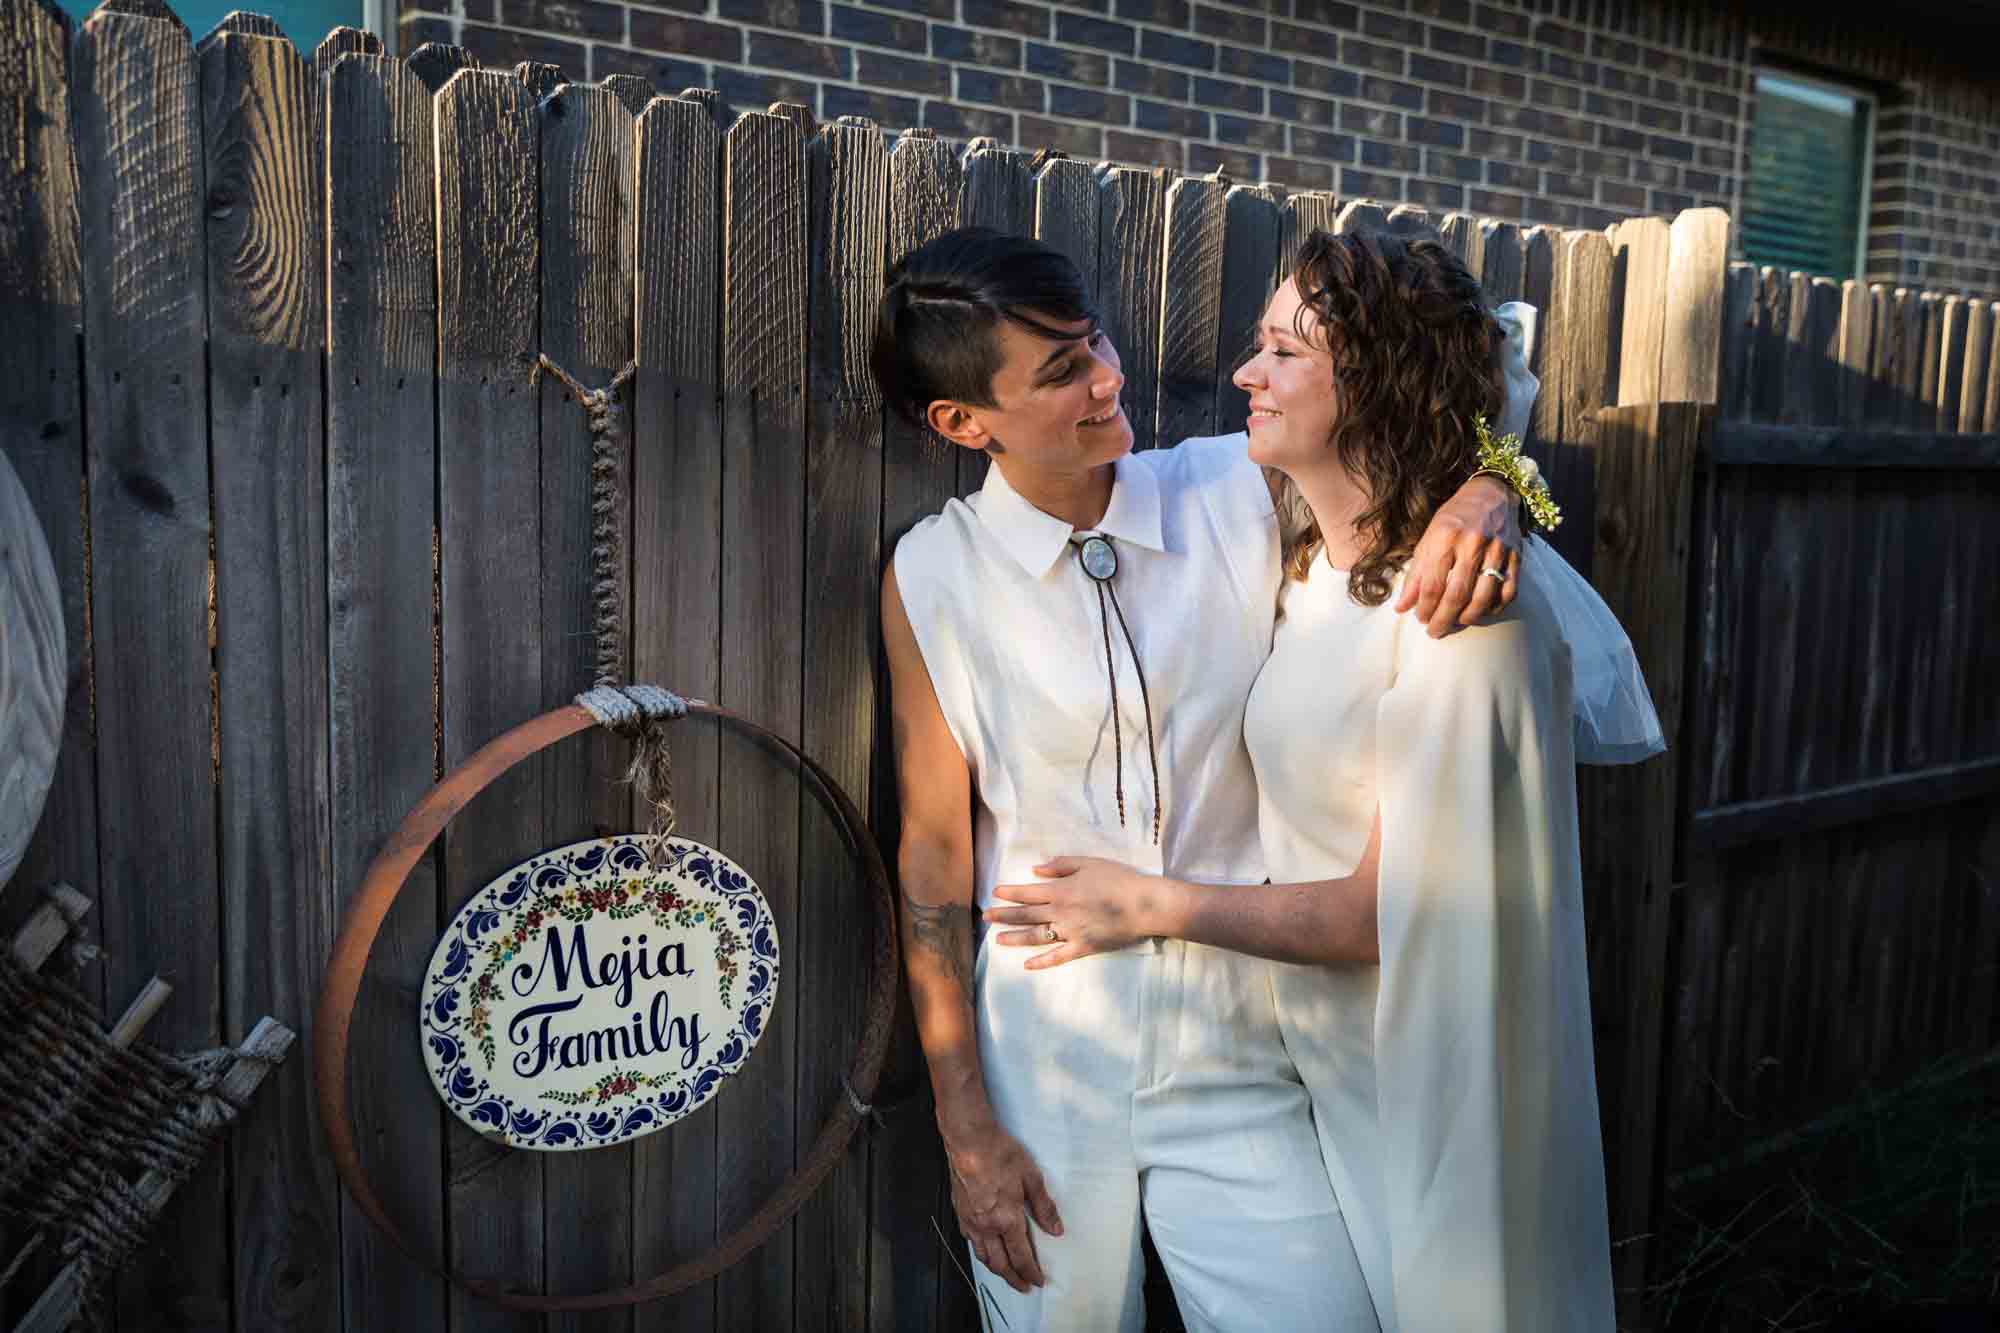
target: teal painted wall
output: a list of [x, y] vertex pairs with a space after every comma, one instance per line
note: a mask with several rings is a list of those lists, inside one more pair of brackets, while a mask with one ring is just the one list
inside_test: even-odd
[[[331, 28], [343, 25], [361, 27], [363, 19], [362, 0], [246, 0], [242, 3], [232, 3], [228, 0], [168, 0], [169, 6], [187, 24], [193, 39], [197, 42], [229, 13], [244, 8], [273, 18], [301, 51], [309, 55]], [[94, 3], [81, 3], [77, 0], [57, 0], [63, 9], [78, 23], [97, 7]]]

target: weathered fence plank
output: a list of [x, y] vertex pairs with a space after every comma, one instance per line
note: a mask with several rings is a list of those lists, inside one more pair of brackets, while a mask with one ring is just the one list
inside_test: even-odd
[[1661, 361], [1666, 332], [1667, 294], [1672, 242], [1670, 225], [1662, 218], [1636, 218], [1614, 224], [1609, 230], [1613, 260], [1619, 272], [1618, 301], [1619, 318], [1612, 326], [1618, 333], [1616, 355], [1610, 375], [1615, 402], [1623, 406], [1662, 400]]
[[1367, 200], [1355, 200], [1341, 206], [1330, 230], [1340, 234], [1383, 231], [1387, 225], [1387, 215], [1378, 204]]
[[[1005, 233], [1033, 236], [1036, 193], [1035, 179], [1027, 171], [1028, 156], [1018, 150], [1003, 148], [990, 139], [978, 139], [969, 146], [961, 161], [964, 183], [964, 215], [967, 225], [988, 226]], [[957, 489], [961, 497], [977, 492], [984, 482], [989, 461], [983, 453], [956, 449]]]
[[[950, 1266], [943, 1258], [934, 1225], [956, 1244], [957, 1233], [930, 1103], [926, 1070], [906, 1002], [899, 1006], [897, 1025], [884, 1074], [885, 1090], [909, 1099], [874, 1136], [871, 1167], [876, 1241], [869, 1256], [870, 1310], [873, 1327], [941, 1327], [941, 1299], [960, 1311], [963, 1300], [948, 1293]], [[959, 224], [963, 178], [957, 159], [925, 132], [904, 132], [891, 152], [887, 254], [892, 260]], [[888, 412], [883, 427], [882, 530], [885, 561], [904, 532], [922, 517], [938, 511], [954, 493], [956, 447]], [[1076, 261], [1095, 290], [1098, 216], [1095, 182], [1088, 164], [1060, 159], [1046, 163], [1037, 177], [1036, 235]], [[870, 821], [892, 866], [900, 814], [892, 763], [881, 763], [871, 772]], [[890, 735], [887, 692], [877, 693], [876, 736]]]
[[1522, 298], [1524, 270], [1520, 230], [1516, 224], [1484, 219], [1478, 226], [1481, 266], [1477, 274], [1488, 303], [1495, 305]]
[[1244, 430], [1248, 414], [1248, 395], [1233, 384], [1233, 374], [1253, 345], [1256, 327], [1273, 288], [1279, 253], [1280, 210], [1274, 195], [1265, 187], [1231, 186], [1225, 200], [1226, 236], [1217, 307], [1213, 428], [1219, 434]]
[[1622, 1305], [1635, 1310], [1642, 1300], [1658, 1166], [1660, 1084], [1678, 815], [1678, 769], [1691, 510], [1699, 439], [1713, 408], [1678, 402], [1605, 411], [1597, 448], [1594, 571], [1597, 587], [1631, 638], [1669, 743], [1667, 753], [1636, 766], [1590, 770], [1579, 791], [1587, 907], [1598, 943], [1596, 958], [1615, 955], [1623, 966], [1591, 971], [1608, 1006], [1595, 1008], [1612, 1213]]
[[[557, 88], [539, 102], [540, 352], [587, 387], [606, 386], [633, 355], [633, 116], [615, 92], [600, 86], [571, 83]], [[629, 443], [612, 462], [612, 508], [597, 520], [593, 445], [584, 408], [555, 376], [544, 373], [539, 383], [540, 489], [541, 709], [557, 708], [591, 685], [607, 664], [620, 679], [627, 676], [631, 538]], [[631, 1281], [633, 1154], [623, 1150], [550, 1154], [544, 1165], [544, 1280], [549, 1291], [564, 1293], [620, 1286]], [[619, 782], [630, 761], [630, 745], [601, 728], [594, 728], [536, 757], [542, 765], [544, 835], [550, 847], [632, 829], [630, 793]], [[551, 1315], [549, 1333], [620, 1333], [633, 1325], [629, 1308]], [[596, 598], [605, 596], [620, 643], [608, 662], [600, 659]], [[592, 549], [608, 538], [613, 553], [611, 590], [592, 590], [598, 575]]]
[[1994, 303], [1986, 300], [1969, 300], [1966, 309], [1967, 318], [1962, 382], [1957, 413], [1959, 431], [1969, 434], [1981, 433], [1992, 428], [1986, 420], [1986, 405], [1988, 394], [1988, 377], [1994, 341]]
[[1398, 204], [1389, 209], [1386, 224], [1388, 230], [1409, 240], [1425, 239], [1435, 241], [1441, 241], [1441, 235], [1432, 222], [1428, 210], [1422, 207], [1408, 204]]
[[408, 58], [408, 66], [412, 72], [432, 93], [439, 93], [459, 70], [479, 67], [479, 61], [462, 47], [440, 43], [430, 42], [418, 47]]
[[[330, 882], [328, 806], [326, 580], [322, 359], [325, 337], [323, 192], [298, 186], [321, 178], [311, 136], [320, 87], [290, 41], [232, 28], [202, 47], [210, 422], [217, 629], [220, 830], [225, 955], [225, 1037], [239, 1039], [267, 1013], [307, 1014], [333, 940], [335, 908]], [[232, 1139], [239, 1160], [259, 1163], [232, 1180], [233, 1251], [256, 1260], [233, 1265], [238, 1320], [274, 1330], [336, 1327], [338, 1207], [330, 1164], [320, 1146], [307, 1061], [277, 1067]]]
[[1985, 392], [1982, 405], [1979, 429], [1985, 432], [2000, 432], [2000, 302], [1988, 304], [1989, 356], [1985, 377]]
[[[61, 589], [67, 680], [61, 747], [36, 830], [12, 882], [16, 888], [0, 906], [0, 935], [9, 935], [48, 885], [64, 881], [94, 899], [97, 895], [97, 802], [89, 688], [90, 645], [87, 638], [85, 464], [82, 374], [75, 331], [82, 323], [76, 160], [70, 140], [69, 21], [45, 0], [7, 0], [0, 10], [0, 160], [14, 165], [0, 176], [0, 324], [17, 339], [0, 362], [0, 443], [37, 515]], [[102, 974], [93, 972], [81, 982], [102, 1008]], [[77, 926], [81, 938], [95, 941], [101, 929], [94, 917]]]
[[1706, 208], [1683, 211], [1669, 228], [1668, 259], [1662, 309], [1664, 331], [1657, 393], [1661, 401], [1711, 403], [1720, 401], [1720, 355], [1723, 342], [1731, 221], [1722, 209]]
[[[810, 303], [805, 565], [812, 572], [813, 595], [804, 602], [802, 747], [849, 793], [868, 792], [875, 735], [883, 428], [883, 405], [869, 369], [869, 354], [887, 261], [888, 158], [881, 135], [870, 123], [824, 127], [809, 149]], [[802, 811], [798, 947], [788, 959], [800, 1016], [811, 1023], [810, 1038], [799, 1040], [794, 1125], [798, 1143], [810, 1143], [830, 1112], [845, 1100], [841, 1081], [863, 1024], [871, 932], [894, 924], [871, 921], [872, 905], [842, 840], [813, 800]], [[797, 1333], [836, 1333], [870, 1327], [869, 1151], [866, 1142], [856, 1142], [796, 1219], [798, 1268], [793, 1326]], [[1008, 227], [1017, 231], [1033, 223], [1026, 174], [1019, 162], [979, 162], [999, 155], [989, 149], [967, 163], [968, 193], [976, 202], [995, 176], [1014, 193]], [[901, 1261], [921, 1262], [929, 1248]]]
[[1453, 252], [1475, 277], [1480, 276], [1482, 269], [1478, 218], [1454, 211], [1444, 216], [1440, 225], [1440, 240]]
[[[220, 1033], [220, 916], [210, 679], [208, 393], [203, 348], [207, 330], [199, 217], [203, 178], [196, 63], [183, 29], [154, 19], [100, 11], [84, 24], [72, 47], [72, 112], [83, 236], [91, 581], [97, 740], [101, 928], [107, 948], [104, 989], [115, 1006], [157, 972], [179, 984], [149, 1035], [168, 1048], [216, 1045]], [[117, 1309], [138, 1326], [191, 1327], [227, 1322], [230, 1303], [224, 1163], [211, 1156], [177, 1192], [156, 1225], [174, 1242], [128, 1262], [118, 1281]]]
[[1937, 429], [1942, 434], [1958, 433], [1962, 393], [1965, 379], [1971, 300], [1958, 294], [1944, 296], [1941, 306], [1941, 339], [1935, 400]]
[[[434, 516], [437, 459], [433, 405], [437, 387], [436, 231], [432, 96], [401, 61], [361, 55], [336, 65], [326, 80], [327, 119], [343, 128], [327, 155], [327, 483], [332, 882], [341, 901], [358, 887], [370, 859], [435, 778]], [[408, 1056], [418, 1040], [407, 998], [419, 993], [438, 931], [436, 852], [419, 861], [377, 941], [352, 1024], [352, 1049], [365, 1054], [350, 1072], [351, 1113], [364, 1160], [410, 1242], [428, 1254], [442, 1254], [443, 1109], [419, 1061]], [[343, 1317], [347, 1327], [446, 1327], [445, 1285], [388, 1243], [343, 1195], [340, 1240]]]
[[[1049, 160], [1035, 176], [1035, 237], [1067, 255], [1083, 275], [1086, 287], [1095, 298], [1101, 291], [1099, 249], [1100, 213], [1095, 173], [1088, 163], [1058, 158]], [[935, 205], [912, 212], [906, 228], [909, 234], [923, 239], [935, 234], [918, 225], [919, 219], [943, 217], [943, 211]], [[892, 186], [891, 205], [892, 215], [904, 209], [902, 186]], [[902, 255], [892, 232], [891, 259]], [[938, 191], [948, 188], [941, 181], [930, 188]], [[897, 147], [898, 156], [904, 151], [900, 140]], [[939, 230], [954, 224], [946, 223]]]
[[[722, 448], [718, 374], [721, 231], [720, 133], [708, 108], [695, 101], [662, 98], [652, 101], [636, 122], [634, 207], [636, 262], [633, 500], [633, 677], [692, 697], [717, 700], [721, 690]], [[719, 1097], [667, 1129], [634, 1142], [633, 1229], [635, 1270], [643, 1277], [709, 1249], [717, 1237], [715, 1170]], [[719, 731], [712, 720], [690, 718], [676, 724], [671, 738], [678, 831], [710, 845], [720, 844]], [[714, 1324], [715, 1285], [712, 1279], [645, 1308], [642, 1319], [673, 1327], [706, 1328]]]
[[1119, 352], [1125, 380], [1120, 397], [1133, 434], [1135, 451], [1155, 447], [1161, 348], [1164, 231], [1167, 181], [1164, 172], [1109, 166], [1100, 177], [1099, 300], [1106, 335]]
[[[804, 429], [807, 234], [804, 139], [797, 125], [781, 117], [754, 113], [741, 116], [724, 139], [723, 379], [725, 391], [722, 520], [727, 556], [722, 567], [722, 703], [796, 744], [800, 737], [804, 576], [805, 468], [799, 445]], [[798, 934], [800, 787], [765, 748], [725, 734], [721, 751], [721, 844], [764, 890], [781, 944], [781, 992], [761, 1041], [725, 1091], [717, 1138], [717, 1215], [724, 1232], [739, 1224], [790, 1174], [797, 1136], [791, 1109], [800, 1020], [795, 962], [805, 944]], [[718, 1278], [716, 1321], [719, 1327], [784, 1327], [792, 1316], [795, 1224], [788, 1221], [764, 1246]]]
[[[1545, 377], [1549, 363], [1549, 321], [1553, 306], [1553, 297], [1560, 231], [1552, 227], [1535, 227], [1522, 232], [1521, 240], [1523, 274], [1520, 299], [1537, 310], [1537, 329], [1530, 352], [1529, 369], [1539, 378]], [[1532, 444], [1538, 439], [1537, 428], [1541, 422], [1539, 394], [1536, 413], [1532, 416], [1526, 442]]]
[[1296, 192], [1285, 196], [1280, 207], [1280, 234], [1277, 260], [1281, 273], [1290, 269], [1305, 238], [1314, 230], [1334, 231], [1340, 201], [1331, 193], [1324, 191]]
[[1730, 264], [1726, 281], [1719, 372], [1721, 381], [1718, 392], [1721, 419], [1727, 421], [1746, 421], [1751, 413], [1751, 394], [1755, 377], [1755, 359], [1760, 347], [1756, 334], [1757, 273], [1754, 265], [1739, 262]]
[[1938, 414], [1939, 390], [1945, 373], [1943, 366], [1943, 345], [1946, 339], [1946, 319], [1949, 309], [1945, 299], [1931, 292], [1923, 292], [1919, 298], [1921, 313], [1921, 351], [1915, 401], [1909, 423], [1911, 428], [1925, 431], [1942, 430]]
[[1185, 439], [1215, 433], [1216, 334], [1223, 276], [1229, 186], [1218, 177], [1179, 179], [1169, 187], [1166, 200], [1164, 270], [1172, 279], [1161, 284], [1160, 357], [1156, 427], [1158, 443], [1164, 448]]
[[[1592, 457], [1597, 441], [1597, 414], [1611, 401], [1616, 336], [1613, 256], [1609, 242], [1600, 232], [1574, 231], [1563, 235], [1560, 257], [1562, 272], [1556, 291], [1557, 309], [1551, 325], [1561, 350], [1562, 364], [1553, 376], [1559, 395], [1559, 412], [1548, 456], [1550, 486], [1579, 513], [1595, 513], [1595, 467]], [[1591, 537], [1584, 525], [1563, 524], [1551, 538], [1552, 546], [1588, 578], [1592, 559]]]
[[[537, 343], [539, 153], [534, 97], [519, 78], [495, 71], [461, 70], [435, 102], [439, 350], [440, 601], [442, 762], [448, 772], [496, 734], [539, 713], [544, 701], [544, 624], [540, 602], [539, 424], [530, 383]], [[454, 1269], [539, 1287], [544, 1261], [542, 1154], [491, 1144], [451, 1116], [447, 1121], [447, 1252]], [[445, 830], [442, 902], [448, 916], [507, 867], [547, 847], [542, 768], [531, 761], [507, 772]], [[452, 1330], [541, 1330], [541, 1318], [502, 1311], [455, 1290], [449, 1294]]]
[[[378, 56], [383, 53], [381, 39], [374, 33], [347, 26], [336, 26], [328, 31], [314, 49], [309, 61], [314, 80], [323, 90], [328, 75], [341, 58], [349, 54]], [[325, 122], [322, 118], [318, 125], [323, 130]], [[315, 116], [319, 116], [321, 111], [315, 110]]]

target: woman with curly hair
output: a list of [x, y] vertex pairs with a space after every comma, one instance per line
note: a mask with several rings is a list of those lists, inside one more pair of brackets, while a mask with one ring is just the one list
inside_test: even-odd
[[1407, 1332], [1607, 1330], [1614, 1326], [1603, 1167], [1593, 1067], [1574, 780], [1577, 759], [1628, 760], [1658, 751], [1658, 725], [1621, 632], [1579, 634], [1580, 612], [1601, 631], [1601, 604], [1544, 543], [1526, 552], [1513, 605], [1479, 631], [1437, 638], [1393, 610], [1416, 541], [1435, 508], [1476, 468], [1484, 422], [1527, 412], [1507, 384], [1527, 372], [1466, 268], [1435, 240], [1313, 233], [1262, 318], [1256, 351], [1235, 376], [1250, 398], [1249, 455], [1274, 474], [1286, 575], [1275, 642], [1248, 700], [1244, 730], [1258, 776], [1260, 836], [1272, 885], [1219, 888], [1141, 874], [1110, 861], [1060, 857], [1037, 885], [1002, 886], [988, 919], [1011, 927], [996, 942], [1027, 946], [1062, 940], [1029, 963], [1048, 967], [1148, 936], [1178, 937], [1271, 958], [1280, 1031], [1310, 1093], [1323, 1153], [1382, 1327]]

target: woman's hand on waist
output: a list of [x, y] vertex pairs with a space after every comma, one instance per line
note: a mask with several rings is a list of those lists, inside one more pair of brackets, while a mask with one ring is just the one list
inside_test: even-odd
[[982, 918], [990, 924], [1011, 927], [995, 934], [992, 942], [1009, 947], [1047, 946], [1024, 963], [1028, 969], [1046, 968], [1096, 954], [1120, 950], [1150, 936], [1174, 934], [1169, 925], [1179, 882], [1138, 871], [1122, 863], [1095, 857], [1057, 857], [1034, 868], [1038, 882], [997, 886], [993, 893], [1009, 905], [986, 908]]

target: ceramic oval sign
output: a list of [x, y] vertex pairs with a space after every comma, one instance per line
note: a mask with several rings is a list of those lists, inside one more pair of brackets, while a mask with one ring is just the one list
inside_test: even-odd
[[420, 1018], [427, 1068], [446, 1105], [482, 1135], [525, 1149], [566, 1150], [605, 1146], [662, 1128], [704, 1104], [743, 1065], [767, 1024], [779, 982], [779, 944], [771, 910], [750, 877], [719, 852], [683, 838], [666, 839], [658, 865], [648, 863], [646, 837], [625, 835], [577, 843], [544, 853], [498, 876], [463, 906], [435, 950], [424, 985]]

